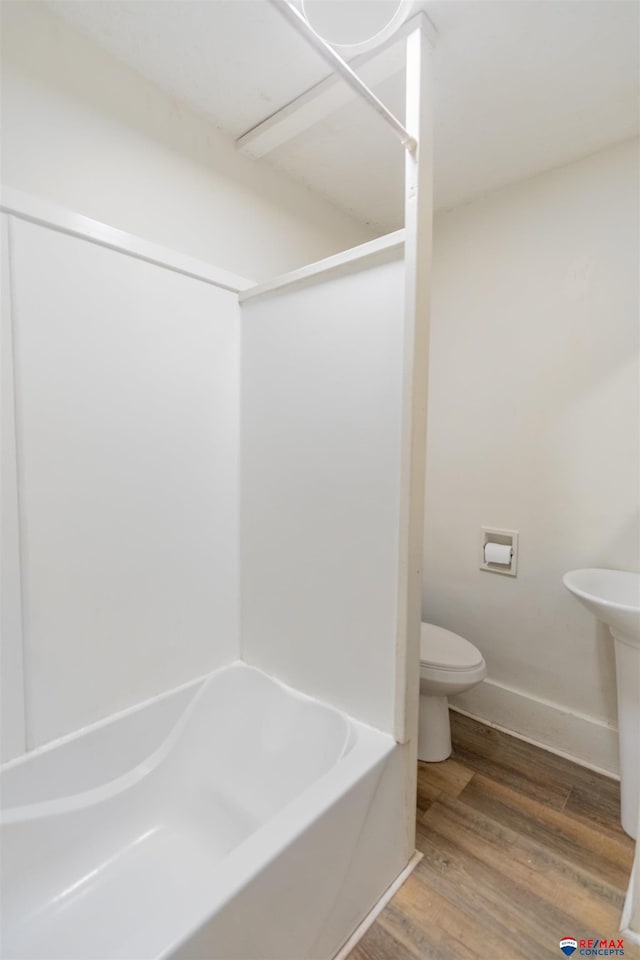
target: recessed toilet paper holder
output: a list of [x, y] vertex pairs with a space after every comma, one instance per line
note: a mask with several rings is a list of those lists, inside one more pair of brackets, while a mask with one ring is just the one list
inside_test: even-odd
[[479, 566], [481, 570], [511, 576], [517, 576], [518, 541], [518, 531], [507, 530], [482, 526], [480, 539]]

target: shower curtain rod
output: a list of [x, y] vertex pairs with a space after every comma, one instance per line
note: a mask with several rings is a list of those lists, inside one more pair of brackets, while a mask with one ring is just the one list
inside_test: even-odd
[[417, 142], [389, 109], [384, 105], [341, 57], [335, 51], [313, 28], [290, 0], [269, 0], [272, 4], [294, 28], [323, 58], [328, 64], [353, 90], [381, 116], [394, 131], [407, 151], [412, 154], [416, 152]]

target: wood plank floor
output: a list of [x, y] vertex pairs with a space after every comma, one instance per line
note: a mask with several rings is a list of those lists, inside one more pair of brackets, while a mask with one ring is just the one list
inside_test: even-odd
[[[619, 785], [611, 780], [526, 743], [452, 712], [453, 755], [439, 764], [418, 764], [417, 847], [425, 856], [349, 956], [349, 960], [536, 960], [540, 958], [564, 958], [558, 944], [561, 937], [619, 939], [618, 925], [632, 863], [634, 844], [619, 827]], [[640, 949], [625, 941], [625, 960], [640, 960]]]

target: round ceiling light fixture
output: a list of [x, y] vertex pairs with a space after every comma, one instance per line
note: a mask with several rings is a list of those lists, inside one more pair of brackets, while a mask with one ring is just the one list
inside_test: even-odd
[[353, 55], [371, 50], [390, 37], [407, 18], [416, 0], [302, 0], [302, 8], [305, 18], [314, 31], [318, 34], [337, 51], [346, 55]]

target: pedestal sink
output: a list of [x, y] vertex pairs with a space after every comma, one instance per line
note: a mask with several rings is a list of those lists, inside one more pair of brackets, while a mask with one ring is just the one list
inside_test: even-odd
[[640, 574], [623, 571], [600, 569], [579, 569], [565, 574], [562, 581], [567, 589], [600, 620], [608, 626], [614, 640], [617, 684], [619, 746], [621, 785], [621, 821], [623, 829], [632, 837], [636, 837], [640, 796]]

